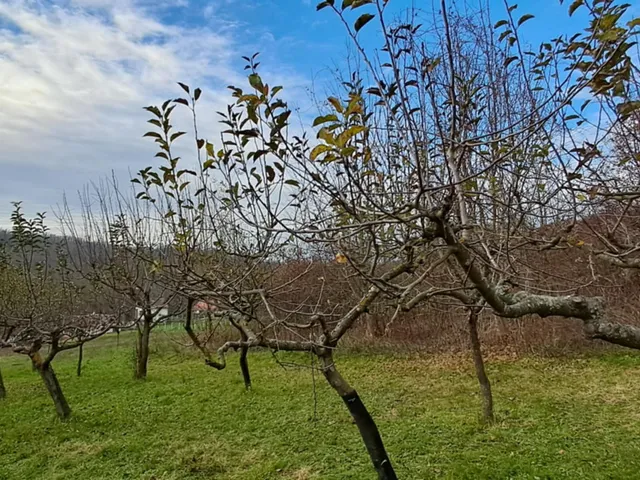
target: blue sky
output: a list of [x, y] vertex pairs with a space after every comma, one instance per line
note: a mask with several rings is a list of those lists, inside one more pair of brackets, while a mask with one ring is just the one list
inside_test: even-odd
[[[179, 93], [175, 81], [187, 81], [204, 88], [200, 117], [209, 138], [216, 138], [215, 111], [222, 109], [228, 100], [225, 85], [243, 83], [242, 56], [261, 51], [263, 74], [271, 84], [284, 84], [287, 98], [306, 115], [313, 116], [316, 108], [308, 92], [313, 91], [321, 98], [331, 82], [331, 70], [340, 67], [348, 42], [342, 26], [330, 10], [316, 12], [314, 0], [0, 0], [0, 7], [0, 166], [0, 226], [7, 224], [11, 200], [24, 200], [27, 212], [52, 211], [65, 192], [73, 205], [79, 188], [114, 171], [125, 184], [133, 172], [153, 162], [153, 144], [141, 138], [146, 126], [142, 106], [160, 102]], [[537, 18], [523, 26], [526, 37], [534, 43], [577, 29], [576, 20], [568, 20], [565, 8], [557, 0], [519, 1], [518, 13], [533, 13]], [[430, 1], [391, 0], [390, 8], [399, 13], [413, 4], [429, 11], [438, 7]], [[372, 22], [360, 33], [368, 47], [377, 47], [376, 27]], [[489, 0], [496, 21], [505, 15], [502, 1]]]

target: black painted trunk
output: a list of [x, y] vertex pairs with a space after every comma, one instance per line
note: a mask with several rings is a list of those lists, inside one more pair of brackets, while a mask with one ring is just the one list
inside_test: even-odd
[[80, 377], [82, 373], [83, 352], [83, 348], [84, 344], [80, 344], [78, 351], [77, 373], [77, 376]]
[[353, 418], [359, 430], [379, 479], [380, 480], [398, 480], [385, 448], [377, 426], [355, 389], [352, 393], [342, 396], [342, 398]]
[[0, 399], [2, 399], [6, 398], [6, 390], [3, 379], [1, 370], [0, 372]]
[[248, 362], [247, 356], [248, 354], [248, 347], [243, 347], [241, 350], [240, 361], [240, 365], [242, 373], [245, 386], [247, 390], [251, 389], [251, 380]]
[[57, 413], [60, 419], [65, 420], [71, 415], [71, 410], [61, 388], [54, 371], [50, 363], [46, 363], [38, 365], [35, 362], [34, 365], [38, 371], [53, 401]]

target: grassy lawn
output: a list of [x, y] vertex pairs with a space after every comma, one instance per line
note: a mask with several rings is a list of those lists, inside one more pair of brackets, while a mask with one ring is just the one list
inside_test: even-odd
[[[131, 338], [115, 349], [113, 337], [86, 348], [84, 376], [75, 378], [75, 357], [67, 353], [54, 364], [74, 413], [69, 423], [59, 423], [43, 386], [23, 356], [0, 357], [9, 397], [0, 404], [0, 479], [299, 479], [370, 479], [375, 477], [357, 431], [340, 400], [320, 378], [317, 383], [315, 409], [312, 373], [309, 368], [281, 368], [267, 352], [250, 356], [255, 389], [245, 393], [234, 356], [228, 369], [219, 373], [175, 348], [159, 347], [152, 358], [147, 382], [135, 382], [131, 377]], [[595, 358], [526, 360], [490, 363], [489, 372], [494, 384], [499, 422], [488, 429], [478, 424], [479, 400], [470, 363], [418, 358], [354, 355], [337, 357], [345, 376], [354, 384], [377, 421], [400, 479], [640, 479], [640, 356], [617, 353]], [[309, 366], [309, 357], [286, 355], [281, 360]]]

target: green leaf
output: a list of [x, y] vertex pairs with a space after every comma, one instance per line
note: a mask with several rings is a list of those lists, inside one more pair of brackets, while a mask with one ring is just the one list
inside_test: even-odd
[[570, 16], [580, 7], [584, 4], [584, 0], [575, 0], [570, 6], [568, 11]]
[[518, 26], [520, 26], [527, 21], [535, 17], [531, 14], [525, 14], [520, 18], [518, 22]]
[[156, 132], [153, 132], [149, 131], [151, 132], [147, 132], [142, 136], [145, 137], [150, 137], [157, 138], [161, 140], [162, 140], [162, 136]]
[[366, 13], [366, 14], [361, 15], [356, 21], [354, 25], [354, 28], [356, 32], [360, 31], [366, 24], [374, 18], [374, 15]]
[[257, 138], [259, 135], [259, 131], [256, 129], [248, 129], [244, 130], [240, 130], [236, 132], [238, 133], [236, 134], [251, 138]]
[[505, 68], [513, 62], [519, 59], [518, 58], [517, 56], [513, 56], [508, 58], [507, 58], [504, 63]]
[[275, 171], [270, 165], [266, 165], [265, 168], [265, 169], [267, 176], [268, 181], [273, 181], [275, 177], [276, 176]]
[[321, 2], [316, 6], [316, 10], [319, 11], [329, 6], [333, 6], [334, 4], [334, 0], [327, 0], [322, 2]]
[[284, 182], [285, 184], [297, 187], [299, 187], [299, 182], [295, 180], [291, 179], [289, 179]]
[[586, 100], [585, 100], [583, 104], [582, 104], [580, 108], [580, 112], [582, 113], [587, 106], [588, 106], [591, 101], [592, 100], [588, 99]]
[[157, 107], [153, 106], [147, 106], [149, 107], [144, 107], [144, 110], [151, 112], [159, 118], [163, 117], [160, 111]]
[[494, 26], [494, 30], [495, 29], [501, 28], [500, 27], [508, 24], [508, 21], [503, 19], [503, 20], [498, 21]]
[[333, 114], [329, 114], [329, 115], [320, 116], [315, 119], [313, 123], [314, 127], [322, 124], [325, 123], [334, 121], [334, 122], [338, 120], [337, 116]]
[[200, 88], [196, 88], [194, 92], [194, 98], [196, 101], [200, 98], [202, 91]]
[[179, 82], [177, 82], [180, 87], [188, 94], [189, 94], [190, 90], [188, 86], [186, 84]]
[[354, 0], [343, 0], [341, 9], [343, 10], [349, 7], [353, 4]]
[[500, 35], [498, 40], [501, 41], [503, 41], [505, 38], [513, 33], [512, 30], [508, 29], [507, 29]]
[[172, 134], [170, 138], [171, 143], [181, 136], [187, 133], [185, 132], [177, 132], [173, 134]]
[[250, 84], [253, 88], [257, 90], [262, 91], [263, 87], [263, 83], [261, 77], [256, 73], [254, 73], [249, 75], [248, 79]]
[[174, 103], [184, 104], [182, 105], [189, 106], [189, 102], [185, 99], [181, 98], [173, 99]]

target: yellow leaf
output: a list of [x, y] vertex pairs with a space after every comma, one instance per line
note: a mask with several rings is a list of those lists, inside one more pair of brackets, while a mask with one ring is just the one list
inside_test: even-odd
[[334, 108], [337, 112], [342, 113], [343, 113], [344, 109], [344, 108], [339, 100], [335, 97], [328, 97], [328, 101]]
[[330, 150], [330, 147], [326, 145], [322, 144], [313, 148], [310, 154], [310, 160], [313, 161], [320, 155]]
[[347, 262], [347, 258], [344, 254], [340, 253], [337, 253], [335, 259], [336, 257], [336, 262], [339, 264], [346, 264]]
[[340, 146], [345, 146], [348, 141], [353, 137], [363, 132], [366, 128], [360, 125], [356, 125], [349, 128], [340, 134], [335, 142]]

